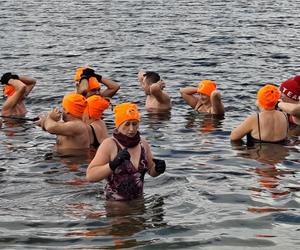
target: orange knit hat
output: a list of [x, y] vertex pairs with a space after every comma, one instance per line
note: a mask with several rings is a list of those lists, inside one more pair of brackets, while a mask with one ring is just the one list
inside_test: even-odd
[[12, 96], [15, 92], [15, 88], [11, 85], [7, 84], [9, 85], [5, 85], [3, 89], [3, 91], [4, 95], [8, 97], [8, 96]]
[[81, 118], [83, 114], [86, 107], [87, 107], [87, 103], [86, 98], [79, 94], [75, 93], [72, 93], [65, 95], [62, 102], [62, 105], [66, 112], [67, 112], [74, 116], [74, 117]]
[[98, 119], [102, 118], [102, 113], [103, 115], [104, 110], [108, 108], [110, 104], [109, 100], [106, 99], [98, 95], [93, 95], [89, 97], [88, 96], [87, 101], [88, 105], [85, 112], [89, 115], [90, 118], [94, 119]]
[[204, 80], [200, 81], [197, 91], [197, 93], [206, 94], [204, 95], [210, 96], [213, 91], [216, 90], [216, 83], [214, 81], [210, 80]]
[[265, 109], [273, 109], [278, 101], [281, 95], [279, 90], [276, 86], [269, 84], [268, 84], [261, 88], [260, 88], [258, 92], [257, 93], [257, 99], [260, 106]]
[[[99, 89], [101, 85], [100, 84], [96, 77], [90, 77], [88, 81], [89, 87], [89, 91], [92, 90]], [[89, 67], [78, 67], [75, 72], [74, 79], [76, 81], [80, 81], [82, 75], [84, 70], [88, 68]]]
[[140, 113], [139, 113], [137, 105], [132, 103], [121, 103], [123, 104], [116, 105], [114, 109], [115, 115], [115, 125], [117, 129], [123, 122], [130, 120], [136, 120], [140, 121]]

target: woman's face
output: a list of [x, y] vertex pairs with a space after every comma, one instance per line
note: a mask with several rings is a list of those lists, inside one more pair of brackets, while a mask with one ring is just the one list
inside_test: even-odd
[[138, 130], [139, 126], [139, 121], [137, 120], [128, 120], [123, 123], [118, 127], [118, 131], [124, 135], [128, 136], [129, 137], [134, 137], [136, 134]]
[[299, 102], [293, 99], [288, 97], [282, 93], [281, 94], [281, 98], [283, 102], [292, 103], [299, 103]]
[[199, 94], [199, 98], [201, 101], [201, 102], [205, 104], [210, 102], [210, 96], [203, 94]]

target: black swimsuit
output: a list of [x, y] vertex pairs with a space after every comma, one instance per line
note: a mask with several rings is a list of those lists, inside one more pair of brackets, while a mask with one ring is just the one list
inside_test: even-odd
[[[259, 113], [257, 113], [258, 126], [259, 138], [259, 139], [254, 138], [251, 134], [251, 132], [250, 132], [246, 135], [247, 137], [247, 145], [250, 146], [254, 145], [256, 143], [271, 143], [280, 144], [284, 144], [288, 141], [287, 140], [286, 138], [278, 141], [267, 141], [261, 140], [261, 133], [260, 126]], [[287, 126], [287, 133], [288, 135], [288, 130], [289, 126]], [[288, 123], [288, 119], [287, 117], [287, 121]]]
[[93, 143], [91, 145], [96, 148], [98, 148], [100, 144], [96, 136], [95, 130], [94, 129], [92, 125], [89, 125], [91, 128], [93, 135], [93, 139], [94, 137]]

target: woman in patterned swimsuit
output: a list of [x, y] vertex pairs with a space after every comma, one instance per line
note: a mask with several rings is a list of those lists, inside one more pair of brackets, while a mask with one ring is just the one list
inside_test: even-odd
[[123, 103], [116, 106], [114, 110], [115, 114], [115, 124], [116, 128], [113, 133], [113, 136], [104, 140], [99, 147], [95, 156], [87, 168], [86, 177], [88, 181], [96, 182], [106, 178], [107, 182], [105, 189], [106, 200], [130, 200], [138, 198], [143, 195], [144, 177], [146, 172], [148, 172], [150, 176], [155, 177], [163, 173], [165, 170], [166, 165], [164, 160], [154, 159], [149, 145], [144, 138], [141, 138], [138, 129], [139, 128], [140, 116], [136, 105], [131, 103]]

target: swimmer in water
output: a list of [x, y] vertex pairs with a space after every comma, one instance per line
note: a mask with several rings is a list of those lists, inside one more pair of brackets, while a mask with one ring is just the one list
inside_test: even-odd
[[275, 109], [277, 103], [280, 97], [280, 93], [279, 89], [275, 85], [268, 84], [258, 90], [257, 95], [257, 105], [260, 110], [260, 112], [252, 114], [245, 119], [239, 126], [232, 130], [230, 137], [232, 141], [240, 140], [247, 135], [247, 144], [251, 145], [254, 143], [285, 143], [288, 135], [288, 122], [287, 117], [284, 113], [280, 111]]
[[165, 86], [165, 82], [161, 79], [158, 73], [150, 71], [146, 71], [140, 70], [138, 74], [138, 80], [146, 95], [146, 99], [145, 106], [146, 110], [152, 112], [169, 112], [172, 106], [171, 102], [171, 98], [169, 96], [164, 90]]
[[73, 149], [88, 149], [90, 146], [90, 138], [87, 124], [82, 121], [82, 117], [87, 106], [86, 98], [79, 94], [71, 93], [64, 96], [62, 103], [63, 111], [61, 112], [56, 108], [50, 111], [47, 116], [41, 116], [39, 121], [36, 124], [40, 126], [46, 131], [57, 136], [56, 145], [56, 149], [57, 151]]
[[107, 180], [107, 184], [105, 188], [105, 195], [107, 200], [117, 200], [121, 201], [139, 198], [143, 196], [144, 178], [147, 171], [150, 176], [155, 177], [165, 172], [166, 165], [164, 160], [154, 159], [149, 144], [145, 139], [141, 137], [138, 130], [140, 121], [140, 114], [136, 105], [132, 103], [123, 103], [116, 106], [114, 110], [115, 114], [115, 124], [116, 128], [112, 137], [105, 139], [100, 145], [94, 158], [89, 165], [87, 169], [86, 176], [87, 180], [91, 182], [96, 182], [106, 178]]
[[[92, 69], [87, 67], [79, 67], [78, 69], [77, 67], [75, 74], [74, 79], [76, 83], [76, 87], [77, 93], [81, 94], [86, 97], [88, 97], [94, 95], [101, 95], [102, 97], [106, 97], [110, 98], [114, 96], [117, 92], [119, 90], [120, 86], [119, 84], [112, 80], [95, 73], [96, 72]], [[101, 90], [101, 89], [101, 84], [105, 85], [107, 89]]]
[[22, 75], [16, 75], [9, 72], [2, 75], [0, 83], [4, 85], [3, 90], [4, 95], [6, 98], [1, 111], [2, 116], [6, 116], [23, 117], [26, 115], [27, 111], [24, 100], [27, 95], [31, 92], [34, 87], [36, 83], [35, 79], [31, 77]]
[[225, 113], [224, 106], [221, 99], [221, 95], [217, 90], [216, 84], [214, 81], [210, 80], [201, 80], [198, 87], [188, 87], [180, 88], [180, 93], [182, 97], [188, 105], [189, 105], [195, 110], [199, 112], [205, 112], [217, 115], [222, 115]]

